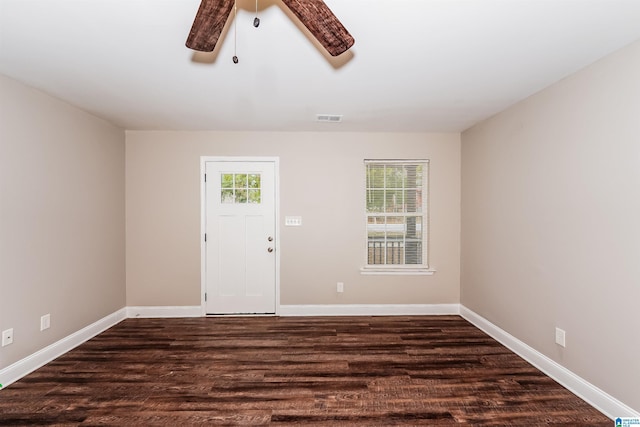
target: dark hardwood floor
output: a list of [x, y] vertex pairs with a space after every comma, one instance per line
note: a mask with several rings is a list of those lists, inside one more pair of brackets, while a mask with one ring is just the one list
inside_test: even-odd
[[364, 425], [368, 426], [457, 424], [527, 426], [556, 424], [563, 425], [611, 426], [613, 422], [459, 316], [404, 316], [400, 317], [256, 317], [161, 319], [128, 319], [1, 391], [0, 396], [0, 425], [267, 425]]

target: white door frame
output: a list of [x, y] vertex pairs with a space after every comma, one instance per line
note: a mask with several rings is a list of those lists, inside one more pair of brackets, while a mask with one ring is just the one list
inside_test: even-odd
[[279, 168], [279, 157], [245, 157], [223, 156], [200, 156], [200, 187], [201, 209], [201, 231], [200, 235], [201, 249], [201, 315], [206, 317], [206, 303], [205, 299], [206, 287], [206, 247], [204, 239], [206, 228], [206, 188], [204, 178], [207, 162], [273, 162], [275, 169], [274, 183], [275, 191], [275, 294], [275, 316], [279, 315], [280, 305], [280, 222], [279, 220], [280, 216], [279, 209], [280, 205]]

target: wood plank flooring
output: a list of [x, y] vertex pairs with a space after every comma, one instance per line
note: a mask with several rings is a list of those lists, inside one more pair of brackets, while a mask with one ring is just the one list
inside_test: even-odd
[[0, 425], [261, 425], [355, 425], [378, 426], [403, 425], [565, 425], [612, 426], [612, 421], [460, 317], [456, 316], [406, 316], [398, 317], [246, 317], [166, 319], [128, 319], [1, 391], [0, 396]]

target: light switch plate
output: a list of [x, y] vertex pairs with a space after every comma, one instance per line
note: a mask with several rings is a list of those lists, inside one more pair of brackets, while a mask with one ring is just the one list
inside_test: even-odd
[[285, 219], [285, 226], [301, 226], [302, 224], [302, 217], [300, 216], [286, 216]]

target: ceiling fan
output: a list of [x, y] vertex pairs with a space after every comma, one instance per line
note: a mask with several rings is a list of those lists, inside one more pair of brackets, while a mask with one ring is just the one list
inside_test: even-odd
[[[282, 0], [285, 5], [296, 15], [301, 22], [327, 51], [331, 56], [337, 56], [349, 49], [354, 43], [354, 39], [322, 0]], [[186, 42], [187, 47], [194, 50], [206, 52], [213, 51], [234, 6], [236, 0], [202, 0], [190, 32]], [[254, 26], [258, 25], [259, 21], [254, 21]]]

